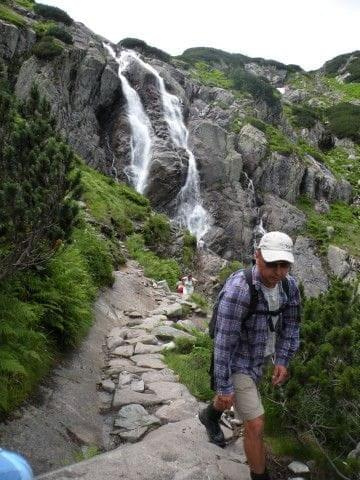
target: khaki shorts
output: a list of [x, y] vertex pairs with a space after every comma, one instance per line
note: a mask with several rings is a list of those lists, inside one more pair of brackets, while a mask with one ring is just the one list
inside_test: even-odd
[[232, 375], [232, 379], [235, 391], [235, 408], [241, 420], [245, 421], [254, 419], [264, 414], [264, 410], [258, 389], [254, 381], [250, 376], [240, 373], [236, 373]]

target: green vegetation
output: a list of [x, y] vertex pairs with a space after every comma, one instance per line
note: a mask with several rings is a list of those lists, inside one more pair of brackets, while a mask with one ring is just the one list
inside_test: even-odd
[[191, 234], [187, 229], [183, 236], [182, 262], [185, 269], [189, 269], [193, 267], [196, 256], [197, 240], [195, 236]]
[[126, 38], [122, 40], [121, 39], [120, 44], [123, 48], [140, 50], [143, 54], [157, 58], [165, 62], [170, 62], [171, 56], [167, 53], [155, 47], [150, 46], [145, 42], [139, 39], [133, 38]]
[[[324, 214], [320, 214], [315, 211], [311, 200], [307, 197], [301, 197], [298, 201], [297, 205], [307, 216], [307, 222], [304, 233], [310, 237], [314, 238], [321, 253], [326, 254], [327, 248], [330, 243], [346, 249], [349, 253], [358, 257], [360, 256], [360, 248], [358, 240], [360, 233], [360, 221], [358, 209], [354, 206], [339, 202], [330, 205], [330, 211]], [[330, 226], [334, 228], [334, 233], [330, 236], [327, 229]]]
[[54, 58], [62, 53], [64, 49], [63, 44], [53, 37], [51, 36], [43, 36], [40, 41], [35, 44], [32, 49], [32, 53], [40, 59], [45, 60], [49, 60]]
[[0, 93], [0, 104], [1, 116], [0, 165], [2, 173], [2, 183], [0, 189], [0, 215], [1, 219], [0, 238], [0, 280], [21, 270], [44, 263], [55, 253], [59, 245], [71, 235], [78, 209], [75, 201], [81, 193], [79, 175], [74, 175], [74, 155], [70, 148], [62, 142], [55, 130], [55, 122], [50, 113], [50, 106], [46, 101], [40, 98], [38, 90], [33, 87], [28, 102], [18, 106], [10, 94]]
[[267, 125], [266, 132], [270, 150], [277, 152], [283, 155], [289, 155], [293, 153], [297, 153], [295, 144], [291, 142], [289, 138], [282, 133], [279, 129], [271, 125]]
[[291, 110], [290, 119], [292, 123], [295, 127], [302, 128], [312, 128], [318, 120], [322, 119], [321, 118], [320, 114], [314, 109], [308, 106], [304, 105], [303, 106], [299, 105], [292, 105]]
[[243, 126], [247, 124], [250, 124], [264, 133], [266, 133], [267, 129], [267, 124], [261, 120], [251, 116], [247, 116], [244, 118], [235, 117], [232, 122], [231, 127], [231, 131], [235, 133], [239, 133]]
[[324, 80], [329, 89], [334, 92], [341, 92], [343, 95], [342, 100], [346, 102], [354, 100], [360, 100], [360, 83], [340, 83], [337, 79], [333, 78], [326, 78]]
[[130, 255], [142, 265], [144, 269], [145, 275], [159, 281], [165, 279], [167, 282], [170, 288], [175, 289], [179, 278], [180, 278], [180, 268], [175, 259], [166, 259], [160, 258], [152, 252], [146, 249], [143, 237], [139, 234], [132, 234], [127, 240], [127, 245]]
[[208, 310], [209, 306], [207, 299], [202, 295], [196, 292], [195, 292], [191, 295], [190, 300], [190, 301], [195, 303], [200, 308], [206, 311]]
[[209, 400], [213, 397], [213, 392], [210, 387], [209, 376], [208, 372], [210, 364], [210, 360], [212, 353], [212, 341], [208, 334], [199, 332], [195, 330], [190, 333], [195, 337], [195, 341], [187, 339], [176, 339], [176, 349], [165, 353], [165, 358], [167, 365], [179, 375], [180, 382], [185, 384], [189, 388], [190, 392], [200, 400], [204, 401]]
[[255, 100], [263, 100], [275, 113], [279, 113], [281, 110], [280, 94], [270, 84], [267, 80], [244, 70], [240, 68], [238, 68], [233, 71], [231, 75], [233, 83], [233, 87], [237, 90], [250, 93]]
[[243, 268], [241, 262], [234, 260], [229, 263], [223, 268], [220, 271], [218, 275], [219, 282], [222, 286], [223, 285], [228, 277], [234, 272], [242, 268]]
[[171, 231], [170, 224], [169, 220], [167, 216], [163, 214], [157, 214], [155, 213], [148, 218], [143, 227], [143, 237], [146, 245], [154, 248], [160, 245], [165, 246], [169, 244], [171, 236]]
[[339, 138], [350, 138], [356, 142], [360, 142], [360, 105], [357, 105], [349, 103], [340, 103], [327, 109], [326, 113], [329, 121], [331, 131]]
[[73, 40], [72, 35], [62, 26], [57, 24], [53, 21], [38, 21], [34, 26], [34, 30], [36, 31], [37, 35], [40, 39], [45, 36], [48, 37], [54, 37], [63, 42], [67, 44], [72, 44]]
[[57, 21], [57, 22], [61, 22], [69, 26], [73, 24], [72, 18], [64, 11], [59, 8], [39, 3], [36, 3], [34, 6], [35, 13], [45, 18]]
[[195, 62], [194, 68], [191, 72], [194, 78], [199, 81], [205, 85], [227, 89], [230, 89], [232, 86], [232, 81], [221, 71], [217, 69], [212, 67], [204, 62]]
[[359, 438], [360, 432], [359, 414], [360, 396], [360, 330], [359, 326], [360, 298], [356, 292], [358, 286], [334, 280], [328, 292], [317, 298], [309, 298], [304, 302], [300, 351], [291, 364], [291, 376], [287, 384], [281, 389], [274, 389], [265, 381], [263, 385], [263, 393], [272, 403], [272, 414], [277, 420], [276, 428], [289, 426], [307, 434], [313, 445], [334, 459], [336, 466], [352, 478], [356, 478], [349, 461], [344, 461], [347, 454], [354, 447], [351, 438]]
[[13, 10], [8, 6], [0, 3], [0, 19], [4, 20], [6, 22], [12, 23], [18, 27], [22, 28], [26, 26], [26, 22], [24, 18]]
[[85, 190], [83, 197], [92, 215], [96, 220], [116, 229], [117, 234], [122, 238], [134, 232], [133, 221], [144, 221], [149, 215], [151, 211], [148, 199], [139, 194], [130, 187], [124, 184], [117, 183], [110, 178], [88, 167], [82, 166], [82, 180]]
[[35, 0], [16, 0], [16, 3], [21, 6], [29, 10], [34, 10]]
[[323, 161], [332, 172], [337, 178], [344, 178], [349, 181], [353, 188], [355, 194], [360, 193], [360, 186], [359, 182], [360, 178], [360, 148], [358, 145], [356, 148], [356, 157], [353, 159], [349, 159], [349, 154], [343, 148], [339, 147], [334, 148], [322, 156]]
[[346, 83], [353, 83], [360, 82], [360, 59], [359, 57], [353, 59], [348, 66], [347, 71], [351, 74], [345, 80]]

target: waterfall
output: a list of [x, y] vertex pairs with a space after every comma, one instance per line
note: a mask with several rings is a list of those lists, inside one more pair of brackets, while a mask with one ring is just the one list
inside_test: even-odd
[[167, 91], [163, 80], [155, 68], [141, 60], [135, 52], [129, 51], [126, 53], [138, 62], [148, 71], [156, 77], [158, 84], [164, 111], [164, 117], [167, 124], [171, 138], [176, 147], [184, 148], [188, 156], [189, 162], [187, 176], [185, 183], [178, 195], [178, 208], [176, 216], [176, 221], [182, 225], [187, 227], [192, 234], [196, 236], [197, 240], [201, 239], [209, 229], [210, 219], [209, 215], [202, 205], [202, 201], [200, 191], [200, 179], [195, 158], [188, 146], [188, 131], [184, 123], [179, 99]]
[[152, 152], [151, 129], [152, 129], [150, 121], [143, 107], [139, 96], [136, 91], [132, 88], [123, 73], [127, 68], [132, 57], [131, 53], [123, 50], [118, 58], [112, 48], [108, 44], [103, 44], [115, 59], [119, 66], [118, 74], [122, 84], [123, 92], [127, 102], [127, 114], [131, 130], [131, 163], [124, 171], [132, 184], [139, 193], [145, 193], [150, 167]]

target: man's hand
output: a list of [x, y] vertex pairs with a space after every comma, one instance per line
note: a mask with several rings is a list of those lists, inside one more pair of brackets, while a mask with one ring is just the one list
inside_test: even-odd
[[234, 401], [234, 394], [222, 395], [217, 394], [214, 399], [213, 404], [216, 410], [221, 411], [227, 410], [231, 408], [232, 405], [233, 407]]
[[281, 365], [275, 365], [272, 377], [272, 383], [274, 386], [283, 384], [286, 380], [288, 376], [288, 372], [286, 367]]

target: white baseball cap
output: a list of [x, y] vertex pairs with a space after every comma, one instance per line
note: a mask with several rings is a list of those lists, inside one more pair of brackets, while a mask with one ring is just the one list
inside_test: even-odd
[[263, 235], [261, 239], [258, 247], [261, 251], [263, 259], [267, 262], [281, 261], [285, 261], [290, 263], [294, 263], [293, 248], [293, 242], [291, 238], [286, 234], [278, 231], [272, 231], [274, 232], [269, 232]]

